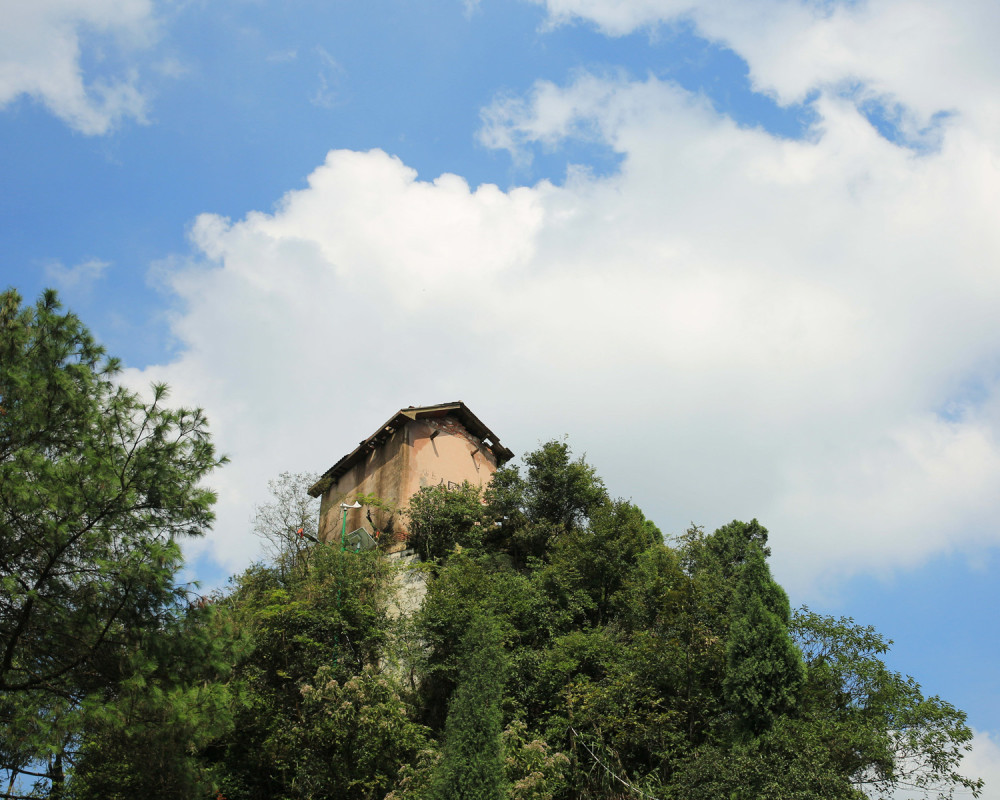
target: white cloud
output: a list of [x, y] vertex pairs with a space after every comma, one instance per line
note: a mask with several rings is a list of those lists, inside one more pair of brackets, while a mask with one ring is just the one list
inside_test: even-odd
[[167, 78], [174, 79], [180, 79], [192, 73], [192, 68], [183, 60], [175, 56], [166, 56], [153, 65], [153, 69], [159, 74]]
[[319, 86], [310, 99], [311, 104], [325, 108], [332, 108], [336, 106], [339, 100], [340, 88], [344, 73], [343, 67], [322, 47], [317, 47], [316, 52], [320, 63], [320, 67], [317, 75]]
[[272, 52], [266, 56], [266, 61], [270, 63], [286, 63], [294, 61], [298, 58], [298, 53], [296, 49], [287, 49], [285, 50]]
[[1000, 746], [996, 732], [975, 731], [975, 737], [971, 751], [962, 762], [962, 773], [974, 777], [982, 778], [985, 783], [984, 791], [980, 796], [980, 800], [1000, 800]]
[[97, 259], [90, 259], [69, 267], [65, 266], [59, 262], [52, 262], [45, 265], [44, 270], [46, 279], [54, 284], [56, 288], [65, 293], [70, 294], [77, 292], [86, 291], [97, 281], [101, 279], [109, 266], [110, 262]]
[[[324, 470], [399, 406], [463, 399], [515, 450], [567, 432], [605, 476], [613, 493], [630, 496], [670, 533], [692, 520], [711, 526], [757, 515], [772, 531], [778, 576], [800, 599], [856, 571], [888, 571], [948, 550], [970, 550], [1000, 541], [1000, 393], [996, 392], [1000, 242], [1000, 161], [995, 140], [965, 114], [943, 131], [939, 150], [919, 156], [880, 137], [850, 99], [826, 93], [815, 101], [819, 122], [809, 141], [788, 141], [737, 125], [671, 84], [581, 74], [565, 87], [541, 82], [522, 100], [505, 99], [484, 113], [483, 142], [516, 151], [581, 135], [605, 141], [623, 157], [620, 172], [601, 178], [573, 169], [563, 186], [472, 189], [454, 174], [427, 181], [385, 152], [332, 152], [301, 191], [290, 192], [273, 213], [252, 213], [236, 222], [205, 214], [192, 227], [199, 258], [167, 279], [185, 306], [173, 327], [184, 348], [176, 362], [133, 375], [134, 380], [167, 379], [179, 400], [204, 405], [233, 464], [216, 478], [222, 494], [215, 552], [232, 567], [248, 558], [247, 522], [269, 479], [282, 470]], [[965, 387], [982, 386], [974, 403]]]
[[[83, 3], [72, 0], [3, 0], [0, 5], [4, 22], [0, 29], [0, 109], [25, 95], [41, 102], [54, 114], [81, 133], [93, 135], [105, 133], [126, 117], [144, 121], [146, 100], [138, 86], [138, 78], [134, 69], [125, 66], [115, 74], [84, 75], [80, 57], [94, 39], [128, 52], [148, 45], [156, 29], [151, 0], [89, 0]], [[94, 49], [98, 62], [102, 52]]]
[[701, 35], [730, 47], [748, 62], [752, 82], [759, 91], [771, 93], [783, 104], [804, 100], [812, 92], [837, 94], [849, 90], [859, 102], [875, 99], [900, 106], [903, 128], [917, 129], [928, 124], [935, 113], [957, 109], [986, 133], [1000, 129], [1000, 100], [993, 89], [1000, 78], [1000, 53], [994, 45], [994, 33], [1000, 23], [1000, 6], [990, 0], [969, 0], [960, 9], [932, 0], [873, 0], [869, 2], [812, 2], [797, 0], [745, 0], [739, 3], [710, 0], [534, 0], [548, 10], [550, 27], [585, 20], [614, 36], [662, 25], [689, 21]]

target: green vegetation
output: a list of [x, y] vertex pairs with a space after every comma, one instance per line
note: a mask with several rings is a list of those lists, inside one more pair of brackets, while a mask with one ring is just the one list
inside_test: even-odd
[[[194, 603], [174, 580], [181, 563], [176, 537], [200, 533], [210, 521], [211, 495], [199, 482], [218, 463], [199, 412], [164, 410], [162, 387], [149, 405], [112, 384], [114, 368], [75, 318], [61, 314], [52, 295], [27, 310], [8, 292], [0, 309], [0, 525], [0, 778], [0, 796], [114, 800], [138, 797], [219, 800], [554, 800], [771, 798], [829, 800], [889, 797], [911, 788], [948, 796], [982, 786], [957, 772], [971, 736], [964, 714], [883, 664], [888, 642], [871, 629], [804, 610], [793, 613], [768, 568], [767, 532], [757, 521], [731, 523], [710, 534], [695, 527], [669, 542], [634, 504], [611, 498], [593, 468], [555, 440], [498, 473], [485, 495], [473, 487], [423, 489], [405, 511], [413, 545], [423, 556], [427, 593], [419, 612], [407, 619], [392, 614], [400, 566], [379, 551], [355, 553], [316, 543], [315, 512], [302, 498], [309, 476], [282, 475], [254, 521], [273, 558], [233, 578], [228, 589]], [[389, 530], [396, 510], [369, 497], [380, 530]]]
[[490, 616], [476, 616], [461, 642], [461, 656], [459, 664], [459, 681], [450, 701], [444, 735], [442, 756], [434, 776], [431, 796], [436, 800], [502, 800], [506, 793], [503, 781], [503, 761], [501, 748], [502, 718], [501, 705], [505, 680], [505, 654], [497, 623]]
[[[111, 752], [103, 737], [124, 726], [136, 741], [148, 742], [142, 729], [154, 718], [173, 719], [184, 703], [201, 703], [176, 685], [175, 676], [195, 674], [212, 660], [204, 658], [200, 627], [212, 623], [188, 608], [186, 591], [173, 581], [182, 561], [177, 538], [201, 534], [211, 521], [214, 496], [200, 482], [218, 464], [201, 411], [165, 408], [166, 387], [155, 386], [150, 403], [113, 382], [120, 365], [107, 357], [75, 315], [62, 313], [54, 292], [48, 292], [33, 306], [24, 307], [15, 291], [0, 293], [0, 736], [0, 768], [5, 773], [8, 795], [26, 779], [39, 778], [50, 796], [63, 797], [66, 776], [85, 738], [89, 747]], [[178, 670], [162, 669], [168, 658]]]

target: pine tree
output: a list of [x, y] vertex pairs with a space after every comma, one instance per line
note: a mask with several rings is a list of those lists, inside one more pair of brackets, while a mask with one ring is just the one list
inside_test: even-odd
[[159, 629], [186, 592], [173, 580], [182, 563], [178, 537], [203, 533], [213, 519], [214, 495], [201, 481], [221, 461], [216, 457], [201, 410], [165, 408], [166, 386], [155, 386], [150, 404], [115, 382], [119, 362], [108, 357], [76, 315], [62, 312], [55, 292], [48, 290], [34, 306], [22, 307], [20, 295], [10, 289], [0, 295], [0, 770], [11, 782], [20, 771], [48, 757], [47, 777], [53, 797], [63, 790], [66, 748], [72, 746], [81, 711], [132, 677], [129, 658], [147, 631]]

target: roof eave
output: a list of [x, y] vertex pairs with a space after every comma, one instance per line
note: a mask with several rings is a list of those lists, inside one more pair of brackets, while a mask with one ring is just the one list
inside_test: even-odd
[[356, 459], [364, 450], [373, 448], [378, 438], [384, 435], [391, 435], [400, 422], [446, 415], [454, 411], [468, 431], [482, 440], [490, 440], [488, 445], [496, 458], [499, 466], [513, 458], [514, 453], [501, 444], [493, 432], [461, 401], [430, 406], [402, 408], [354, 449], [329, 468], [308, 490], [308, 494], [313, 497], [319, 497], [352, 466]]

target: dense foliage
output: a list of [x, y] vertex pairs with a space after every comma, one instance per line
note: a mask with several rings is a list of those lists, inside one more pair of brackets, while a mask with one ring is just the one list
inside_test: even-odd
[[476, 616], [461, 642], [460, 679], [450, 701], [444, 734], [442, 757], [435, 772], [431, 796], [436, 800], [501, 800], [505, 795], [501, 741], [501, 703], [505, 680], [505, 655], [498, 627], [490, 616]]
[[177, 537], [202, 534], [212, 519], [213, 495], [200, 481], [218, 464], [201, 411], [165, 407], [166, 388], [155, 385], [149, 403], [114, 382], [120, 365], [108, 357], [75, 315], [62, 312], [54, 292], [46, 292], [34, 306], [24, 306], [16, 291], [0, 293], [0, 732], [0, 777], [7, 777], [7, 794], [35, 778], [41, 791], [61, 796], [66, 772], [77, 756], [83, 730], [106, 731], [120, 723], [114, 710], [130, 696], [146, 710], [122, 712], [136, 723], [157, 714], [155, 692], [171, 692], [158, 665], [167, 657], [187, 663], [199, 652], [198, 615], [188, 613], [187, 593], [173, 581], [182, 562]]
[[[238, 578], [216, 604], [226, 610], [240, 644], [232, 673], [225, 679], [233, 725], [200, 751], [200, 763], [226, 800], [277, 798], [390, 798], [394, 800], [677, 798], [883, 798], [911, 787], [949, 794], [980, 785], [956, 772], [971, 736], [963, 714], [938, 698], [925, 698], [912, 680], [891, 672], [880, 659], [888, 644], [870, 629], [803, 610], [794, 614], [767, 566], [767, 530], [757, 522], [735, 521], [710, 534], [694, 527], [670, 543], [633, 503], [611, 499], [594, 470], [557, 440], [524, 458], [526, 469], [502, 468], [485, 496], [473, 487], [423, 489], [406, 510], [413, 546], [425, 557], [422, 565], [406, 568], [381, 553], [346, 554], [336, 547], [283, 548], [284, 563], [259, 565]], [[406, 569], [421, 571], [428, 587], [422, 606], [413, 617], [395, 616], [392, 599]]]
[[[485, 494], [473, 486], [422, 489], [403, 512], [367, 497], [382, 531], [402, 512], [422, 563], [407, 565], [379, 550], [355, 553], [317, 542], [315, 511], [303, 497], [310, 476], [282, 475], [254, 521], [273, 558], [233, 578], [228, 589], [191, 605], [172, 580], [180, 564], [176, 536], [200, 531], [210, 518], [211, 497], [197, 482], [216, 462], [199, 413], [163, 409], [161, 389], [150, 406], [112, 384], [114, 368], [82, 327], [47, 297], [32, 310], [7, 295], [2, 310], [0, 394], [0, 575], [6, 589], [0, 601], [0, 758], [11, 779], [2, 795], [111, 800], [135, 796], [223, 800], [605, 800], [609, 798], [839, 800], [897, 796], [910, 789], [951, 797], [957, 789], [977, 795], [982, 784], [957, 772], [972, 737], [963, 713], [884, 666], [888, 642], [871, 628], [791, 608], [770, 572], [767, 530], [756, 521], [731, 523], [709, 534], [695, 527], [669, 542], [634, 504], [611, 498], [595, 470], [561, 441], [547, 442], [517, 466], [500, 469]], [[427, 584], [418, 612], [402, 616], [393, 598], [416, 578]]]

